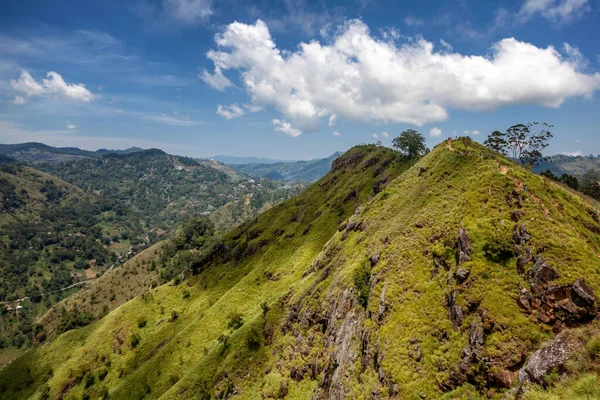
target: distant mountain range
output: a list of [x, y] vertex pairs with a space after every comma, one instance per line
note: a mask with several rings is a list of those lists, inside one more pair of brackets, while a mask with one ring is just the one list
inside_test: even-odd
[[554, 155], [538, 164], [534, 169], [535, 172], [540, 173], [549, 170], [556, 175], [560, 176], [564, 173], [577, 176], [585, 174], [588, 170], [595, 169], [600, 171], [600, 158], [596, 157], [592, 158], [583, 156]]
[[268, 158], [258, 157], [244, 157], [221, 155], [216, 155], [208, 158], [212, 160], [216, 160], [225, 164], [232, 165], [255, 164], [272, 164], [284, 162], [294, 162], [297, 160], [280, 160]]
[[265, 178], [289, 182], [312, 182], [317, 180], [324, 176], [331, 170], [332, 162], [342, 154], [337, 152], [326, 158], [307, 161], [293, 161], [272, 163], [252, 164], [235, 165], [235, 169], [252, 177], [261, 178]]
[[47, 163], [52, 164], [84, 158], [99, 158], [107, 154], [127, 154], [137, 152], [143, 150], [135, 146], [125, 150], [115, 150], [101, 149], [94, 151], [83, 150], [75, 147], [55, 147], [35, 142], [29, 142], [20, 144], [0, 144], [0, 155], [8, 156], [28, 164], [40, 164]]

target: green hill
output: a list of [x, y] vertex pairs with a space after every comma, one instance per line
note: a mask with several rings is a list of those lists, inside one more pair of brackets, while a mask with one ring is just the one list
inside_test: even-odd
[[[86, 193], [79, 188], [50, 175], [19, 164], [10, 163], [0, 166], [0, 300], [2, 304], [0, 314], [0, 348], [24, 345], [31, 341], [33, 320], [56, 302], [72, 292], [59, 290], [76, 283], [81, 282], [106, 270], [119, 256], [129, 250], [130, 241], [143, 240], [144, 228], [136, 213], [111, 201]], [[17, 315], [7, 312], [7, 305], [14, 307], [20, 305], [25, 308]], [[28, 302], [17, 302], [27, 296]], [[118, 242], [112, 241], [117, 236]]]
[[126, 150], [110, 150], [102, 149], [95, 151], [91, 151], [70, 147], [55, 147], [35, 142], [15, 144], [0, 144], [0, 155], [8, 156], [30, 165], [35, 165], [47, 163], [52, 164], [88, 158], [99, 158], [103, 155], [112, 153], [119, 154], [126, 154], [142, 150], [134, 147]]
[[31, 350], [0, 372], [0, 395], [6, 398], [112, 398], [116, 399], [279, 398], [309, 399], [314, 398], [512, 398], [523, 390], [525, 398], [536, 399], [568, 393], [574, 398], [591, 398], [600, 389], [597, 380], [600, 338], [595, 297], [600, 287], [600, 222], [597, 205], [473, 143], [468, 149], [462, 141], [439, 145], [415, 164], [400, 161], [393, 151], [373, 146], [356, 147], [334, 162], [332, 171], [301, 194], [273, 208], [202, 248], [179, 279], [138, 296], [89, 326], [67, 332]]

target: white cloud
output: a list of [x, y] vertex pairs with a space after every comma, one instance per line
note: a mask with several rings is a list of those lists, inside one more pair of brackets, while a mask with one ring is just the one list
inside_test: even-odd
[[452, 51], [453, 50], [453, 46], [449, 43], [442, 39], [440, 39], [440, 43], [441, 47], [448, 51]]
[[301, 135], [303, 131], [301, 131], [285, 120], [273, 119], [272, 122], [275, 131], [284, 133], [285, 134], [291, 137], [297, 137]]
[[210, 74], [208, 71], [204, 70], [199, 76], [202, 80], [215, 89], [223, 91], [232, 85], [228, 78], [223, 75], [221, 70], [222, 69], [215, 65], [215, 70], [214, 74]]
[[27, 103], [28, 102], [26, 98], [22, 96], [16, 96], [11, 102], [16, 105], [22, 105]]
[[217, 115], [218, 114], [229, 120], [240, 117], [244, 115], [244, 111], [239, 107], [235, 104], [231, 104], [233, 105], [227, 106], [218, 105], [217, 111]]
[[385, 132], [382, 132], [381, 135], [382, 138], [388, 138], [390, 137], [389, 133]]
[[379, 137], [380, 136], [376, 133], [372, 133], [371, 135], [374, 139], [378, 139]]
[[429, 135], [432, 137], [440, 137], [442, 134], [442, 130], [436, 127], [434, 127], [429, 131]]
[[[28, 97], [42, 96], [49, 97], [56, 97], [75, 100], [88, 103], [98, 97], [91, 92], [82, 84], [67, 84], [63, 79], [61, 75], [52, 71], [47, 73], [47, 79], [42, 79], [42, 82], [36, 82], [27, 70], [22, 70], [19, 80], [11, 80], [11, 85], [14, 90], [23, 94]], [[18, 95], [13, 102], [16, 104], [21, 101], [18, 97], [24, 98]]]
[[333, 131], [332, 134], [333, 136], [337, 137], [341, 136], [341, 133], [338, 131]]
[[561, 154], [573, 157], [578, 157], [583, 155], [583, 152], [579, 150], [571, 152], [565, 152], [561, 153]]
[[583, 140], [577, 139], [574, 141], [579, 144], [583, 143]]
[[469, 130], [465, 130], [463, 131], [464, 135], [479, 135], [480, 133], [480, 131], [476, 130], [469, 131], [471, 130]]
[[173, 18], [185, 24], [193, 24], [204, 21], [213, 14], [212, 5], [212, 0], [163, 0], [163, 6], [166, 12]]
[[328, 122], [328, 126], [331, 127], [333, 127], [335, 124], [337, 119], [337, 115], [336, 114], [332, 114], [329, 118]]
[[415, 16], [410, 15], [404, 18], [404, 23], [409, 26], [420, 26], [424, 25], [424, 20], [420, 18], [415, 17]]
[[69, 123], [69, 124], [66, 125], [66, 128], [70, 130], [73, 130], [77, 129], [77, 125]]
[[215, 74], [203, 73], [203, 79], [220, 91], [233, 84], [221, 72], [226, 70], [238, 72], [241, 83], [248, 92], [253, 103], [262, 106], [274, 106], [284, 117], [301, 130], [316, 129], [322, 119], [333, 114], [354, 121], [377, 123], [405, 123], [417, 125], [446, 120], [449, 108], [472, 111], [492, 110], [506, 105], [526, 104], [558, 108], [566, 98], [577, 96], [591, 97], [600, 87], [600, 73], [587, 74], [580, 71], [577, 64], [571, 61], [553, 47], [541, 48], [512, 38], [504, 39], [493, 45], [489, 56], [465, 55], [444, 50], [436, 51], [432, 43], [418, 37], [401, 44], [373, 37], [365, 24], [357, 20], [349, 21], [338, 29], [336, 35], [326, 43], [315, 41], [299, 44], [297, 52], [282, 51], [277, 48], [265, 23], [259, 20], [253, 25], [236, 22], [229, 25], [215, 38], [219, 49], [209, 51], [206, 56], [214, 62]]
[[522, 6], [517, 16], [522, 21], [526, 21], [538, 14], [549, 21], [561, 23], [569, 22], [574, 19], [580, 17], [585, 13], [590, 10], [589, 0], [526, 0]]

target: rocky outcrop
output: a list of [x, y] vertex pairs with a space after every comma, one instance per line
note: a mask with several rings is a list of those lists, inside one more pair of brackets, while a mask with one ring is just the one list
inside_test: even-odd
[[[531, 261], [533, 257], [531, 247], [527, 245], [531, 239], [531, 235], [523, 223], [515, 225], [513, 232], [513, 239], [515, 250], [517, 257], [517, 270], [520, 274], [525, 272], [525, 268]], [[520, 211], [514, 211], [513, 213], [520, 213]]]
[[471, 246], [470, 239], [466, 230], [462, 228], [459, 228], [458, 235], [459, 235], [458, 242], [458, 263], [459, 265], [463, 263], [471, 260], [471, 256], [472, 252]]
[[458, 283], [462, 284], [463, 283], [467, 280], [470, 274], [470, 270], [462, 268], [458, 268], [455, 274], [455, 277]]
[[529, 313], [535, 313], [540, 321], [553, 326], [554, 332], [559, 332], [566, 326], [576, 326], [591, 320], [596, 317], [598, 311], [595, 303], [596, 299], [593, 290], [587, 285], [583, 279], [578, 279], [572, 284], [552, 284], [560, 275], [544, 261], [542, 257], [537, 257], [534, 267], [529, 271], [528, 275], [531, 285], [531, 292], [523, 288], [517, 300], [519, 307]]
[[483, 345], [485, 340], [483, 327], [482, 326], [482, 321], [480, 317], [477, 317], [472, 320], [469, 336], [469, 340], [468, 345], [464, 347], [461, 353], [460, 370], [463, 374], [466, 374], [471, 365], [481, 361]]
[[456, 299], [456, 292], [452, 290], [446, 297], [448, 313], [448, 317], [452, 324], [455, 331], [458, 331], [463, 321], [463, 314], [461, 306], [455, 303]]
[[554, 371], [560, 372], [563, 367], [565, 362], [569, 357], [579, 346], [578, 342], [574, 340], [566, 335], [562, 335], [551, 341], [548, 345], [532, 354], [532, 355], [518, 373], [519, 385], [519, 391], [523, 392], [529, 384], [536, 384], [546, 388], [547, 385], [546, 378], [548, 374]]

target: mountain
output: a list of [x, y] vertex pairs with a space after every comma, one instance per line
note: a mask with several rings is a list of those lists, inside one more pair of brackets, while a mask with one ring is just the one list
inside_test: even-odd
[[564, 173], [580, 177], [585, 174], [588, 170], [596, 170], [600, 171], [600, 158], [594, 158], [579, 156], [554, 155], [536, 165], [534, 169], [535, 172], [540, 173], [549, 170], [554, 174], [560, 177]]
[[68, 161], [72, 161], [87, 158], [99, 158], [103, 155], [108, 154], [128, 154], [134, 152], [140, 151], [141, 149], [134, 147], [124, 150], [112, 150], [102, 149], [95, 151], [89, 151], [71, 147], [53, 147], [40, 143], [30, 142], [19, 144], [0, 144], [0, 155], [8, 156], [30, 165], [34, 165], [48, 163], [53, 164]]
[[257, 178], [265, 178], [289, 182], [313, 182], [319, 179], [330, 171], [332, 162], [342, 153], [337, 152], [326, 158], [307, 161], [300, 161], [250, 164], [236, 165], [236, 169], [250, 176]]
[[[272, 164], [282, 162], [287, 162], [281, 160], [259, 157], [255, 157], [251, 156], [247, 157], [229, 156], [225, 155], [214, 155], [216, 156], [208, 157], [208, 159], [218, 161], [225, 164], [231, 165], [254, 164]], [[289, 162], [295, 162], [293, 161], [286, 161]]]
[[[104, 272], [120, 256], [129, 251], [130, 245], [142, 242], [145, 231], [139, 216], [134, 211], [107, 199], [100, 198], [56, 177], [17, 163], [4, 163], [0, 168], [0, 299], [2, 305], [0, 315], [0, 348], [27, 346], [31, 342], [33, 321], [35, 317], [41, 315], [55, 303], [75, 290], [60, 290], [75, 283], [82, 282]], [[7, 313], [7, 305], [25, 307], [18, 315]], [[31, 301], [23, 302], [16, 301], [26, 297]]]
[[122, 202], [140, 213], [149, 229], [159, 228], [168, 231], [176, 227], [187, 218], [200, 215], [206, 215], [229, 203], [235, 204], [231, 213], [231, 223], [221, 227], [228, 228], [240, 222], [247, 206], [256, 212], [289, 197], [297, 189], [268, 181], [257, 183], [250, 179], [246, 179], [219, 163], [202, 163], [190, 158], [170, 155], [158, 149], [150, 149], [126, 154], [105, 154], [99, 159], [90, 158], [56, 164], [43, 164], [40, 168], [92, 193]]
[[[49, 338], [0, 371], [0, 396], [11, 399], [32, 398], [190, 399], [223, 398], [448, 398], [592, 399], [600, 392], [600, 326], [596, 296], [600, 287], [600, 225], [599, 206], [477, 144], [458, 141], [442, 143], [419, 160], [405, 160], [391, 150], [371, 145], [353, 148], [334, 162], [330, 172], [297, 196], [274, 207], [214, 241], [201, 240], [195, 255], [180, 277], [131, 299], [90, 325]], [[182, 236], [174, 255], [195, 250], [195, 227]]]

